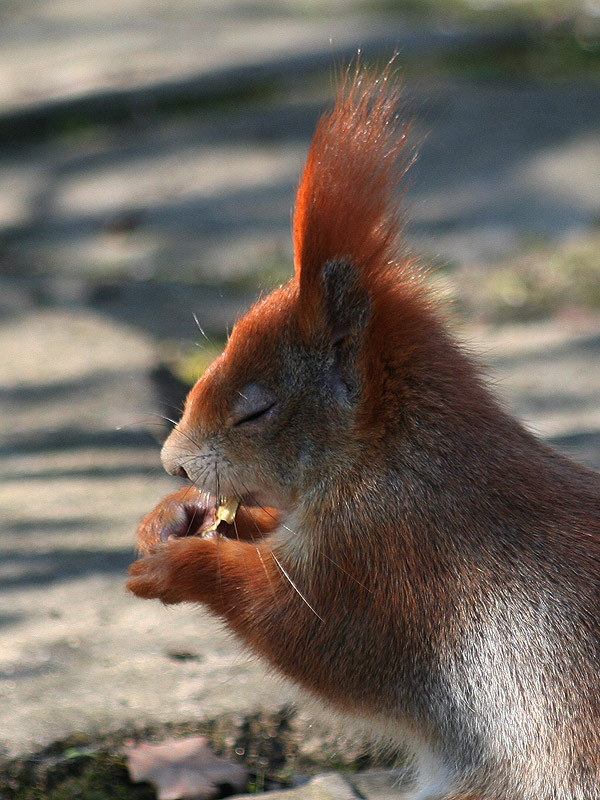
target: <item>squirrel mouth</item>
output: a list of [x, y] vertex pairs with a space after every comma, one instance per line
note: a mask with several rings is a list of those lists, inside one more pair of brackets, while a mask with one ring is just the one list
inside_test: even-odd
[[221, 498], [218, 506], [215, 505], [211, 510], [213, 519], [208, 527], [202, 526], [196, 535], [203, 536], [213, 532], [219, 532], [219, 526], [223, 523], [227, 525], [233, 525], [239, 505], [239, 501], [235, 498]]
[[235, 518], [240, 502], [234, 498], [222, 498], [218, 501], [213, 496], [207, 496], [204, 503], [200, 505], [194, 504], [183, 506], [183, 514], [171, 524], [165, 526], [161, 532], [161, 541], [167, 541], [190, 537], [196, 537], [200, 538], [217, 535], [226, 535], [233, 530]]

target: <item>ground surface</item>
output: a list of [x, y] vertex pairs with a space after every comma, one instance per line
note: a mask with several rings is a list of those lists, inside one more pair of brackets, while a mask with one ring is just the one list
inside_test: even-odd
[[[103, 732], [124, 726], [213, 717], [225, 711], [279, 708], [290, 693], [242, 653], [202, 611], [138, 602], [122, 591], [127, 565], [133, 559], [135, 524], [176, 482], [161, 471], [157, 449], [166, 429], [159, 415], [174, 415], [181, 391], [160, 368], [165, 355], [198, 338], [193, 312], [211, 335], [219, 336], [264, 283], [283, 274], [290, 259], [289, 216], [294, 187], [314, 123], [328, 95], [327, 81], [279, 83], [266, 94], [177, 116], [145, 113], [122, 124], [66, 130], [59, 104], [105, 92], [132, 93], [167, 80], [181, 83], [219, 74], [222, 81], [256, 61], [257, 40], [271, 60], [323, 58], [330, 32], [347, 47], [390, 37], [391, 20], [358, 14], [337, 22], [274, 11], [226, 3], [217, 15], [212, 4], [178, 4], [181, 17], [170, 16], [162, 39], [157, 24], [167, 7], [157, 3], [109, 4], [101, 26], [85, 5], [49, 1], [36, 4], [35, 26], [24, 12], [2, 10], [0, 70], [11, 78], [3, 82], [0, 122], [46, 104], [47, 118], [61, 120], [61, 133], [47, 137], [7, 140], [0, 154], [0, 183], [9, 188], [0, 196], [0, 526], [0, 623], [3, 645], [0, 655], [0, 745], [6, 755], [24, 754], [76, 731]], [[491, 260], [517, 253], [535, 238], [551, 246], [593, 230], [600, 218], [600, 89], [579, 79], [558, 85], [480, 83], [471, 79], [435, 75], [406, 81], [422, 151], [407, 197], [410, 213], [409, 242], [439, 261], [469, 263], [483, 270]], [[539, 322], [493, 328], [480, 323], [460, 327], [461, 334], [490, 366], [497, 391], [526, 423], [572, 456], [600, 469], [600, 319], [592, 313], [569, 313]], [[396, 19], [393, 34], [409, 34]]]

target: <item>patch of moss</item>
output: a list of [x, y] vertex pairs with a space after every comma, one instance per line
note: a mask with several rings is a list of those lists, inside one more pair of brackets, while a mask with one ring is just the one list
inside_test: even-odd
[[139, 729], [124, 729], [97, 740], [78, 733], [55, 743], [41, 752], [0, 764], [0, 800], [154, 800], [154, 790], [146, 783], [135, 784], [130, 781], [122, 752], [123, 745], [129, 741], [161, 741], [168, 738], [202, 735], [207, 737], [214, 752], [227, 759], [240, 761], [247, 766], [250, 774], [246, 792], [257, 793], [290, 786], [292, 779], [300, 773], [307, 776], [334, 769], [353, 772], [363, 768], [398, 763], [396, 754], [372, 752], [362, 743], [320, 725], [298, 719], [292, 710], [286, 706], [275, 712], [258, 712], [248, 715], [227, 714], [211, 720], [150, 726]]
[[558, 31], [553, 34], [537, 35], [500, 44], [483, 49], [463, 50], [442, 56], [437, 61], [437, 68], [445, 72], [459, 73], [478, 80], [522, 79], [526, 78], [537, 81], [550, 82], [561, 82], [581, 75], [588, 81], [600, 81], [600, 42], [586, 41], [573, 32]]
[[154, 800], [155, 794], [149, 784], [133, 784], [129, 779], [124, 759], [110, 744], [74, 744], [68, 740], [29, 758], [14, 760], [0, 770], [0, 799], [5, 800], [109, 800]]
[[0, 141], [28, 141], [60, 139], [77, 140], [89, 138], [117, 126], [131, 126], [133, 131], [141, 127], [145, 128], [163, 119], [200, 116], [208, 112], [223, 111], [250, 103], [271, 103], [277, 89], [274, 81], [266, 77], [243, 86], [220, 87], [213, 90], [191, 82], [168, 91], [165, 87], [115, 94], [108, 99], [92, 96], [63, 103], [49, 104], [20, 115], [15, 115], [0, 123]]
[[489, 322], [523, 321], [548, 317], [569, 310], [578, 309], [585, 312], [600, 312], [600, 231], [592, 235], [566, 242], [560, 246], [532, 245], [516, 257], [484, 267], [480, 265], [462, 266], [432, 273], [431, 282], [441, 295], [450, 299], [465, 316], [479, 318]]
[[224, 280], [223, 285], [226, 289], [238, 292], [270, 291], [274, 287], [284, 284], [291, 278], [293, 271], [288, 256], [282, 252], [277, 252], [263, 258], [256, 268]]
[[224, 340], [213, 340], [205, 342], [199, 347], [178, 349], [167, 354], [165, 358], [166, 365], [178, 379], [187, 385], [192, 386], [204, 372], [223, 351], [225, 344]]
[[515, 22], [543, 22], [548, 24], [554, 21], [575, 18], [582, 14], [582, 4], [576, 0], [363, 0], [363, 8], [398, 13], [417, 20], [429, 19], [466, 24], [495, 24]]

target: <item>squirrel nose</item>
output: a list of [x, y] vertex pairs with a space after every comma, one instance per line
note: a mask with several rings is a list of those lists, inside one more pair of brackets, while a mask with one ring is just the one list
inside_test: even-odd
[[177, 460], [164, 454], [164, 448], [161, 457], [163, 467], [168, 474], [184, 478], [189, 480], [189, 476], [184, 467]]
[[[186, 456], [180, 452], [173, 439], [173, 435], [178, 429], [174, 429], [163, 445], [161, 452], [161, 462], [166, 472], [172, 475], [189, 479], [189, 475], [183, 465], [182, 462]], [[187, 457], [189, 460], [189, 453]]]
[[181, 477], [189, 480], [189, 477], [185, 469], [181, 466], [175, 466], [167, 469], [167, 472], [172, 475]]

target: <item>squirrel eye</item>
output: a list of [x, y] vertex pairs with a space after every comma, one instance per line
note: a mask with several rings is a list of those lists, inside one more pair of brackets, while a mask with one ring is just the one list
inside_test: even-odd
[[232, 427], [240, 426], [240, 425], [266, 419], [269, 414], [277, 405], [277, 401], [274, 395], [263, 387], [254, 383], [247, 384], [238, 392], [239, 396], [233, 405], [229, 421]]

